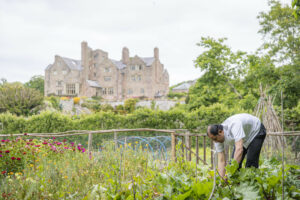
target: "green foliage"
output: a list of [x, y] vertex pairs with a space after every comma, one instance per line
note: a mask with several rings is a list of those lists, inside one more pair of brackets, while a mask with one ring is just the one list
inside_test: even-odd
[[28, 116], [28, 115], [36, 113], [41, 105], [43, 101], [43, 97], [39, 92], [34, 89], [24, 87], [20, 84], [15, 83], [13, 84], [6, 84], [2, 87], [0, 89], [0, 109], [3, 113], [7, 111], [17, 115], [24, 115]]
[[126, 99], [124, 102], [124, 108], [128, 113], [132, 113], [135, 109], [136, 104], [138, 101], [138, 99], [134, 99], [132, 98], [130, 99]]
[[293, 0], [292, 2], [292, 6], [294, 9], [293, 13], [296, 19], [299, 19], [300, 15], [300, 0]]
[[44, 94], [44, 77], [40, 75], [35, 75], [37, 76], [33, 76], [29, 81], [24, 84], [24, 86], [30, 88], [35, 89], [41, 93], [43, 96]]
[[57, 110], [61, 110], [62, 109], [60, 105], [60, 98], [55, 96], [52, 96], [44, 98], [47, 100], [51, 103], [52, 107], [56, 109]]
[[170, 91], [168, 95], [169, 100], [170, 99], [174, 99], [176, 97], [178, 99], [182, 98], [183, 97], [187, 96], [187, 94], [185, 93], [178, 93], [172, 92]]

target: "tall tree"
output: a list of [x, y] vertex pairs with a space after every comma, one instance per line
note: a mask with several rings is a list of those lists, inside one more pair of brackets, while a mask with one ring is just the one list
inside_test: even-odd
[[203, 53], [198, 56], [195, 62], [195, 67], [200, 69], [204, 74], [190, 90], [189, 95], [189, 101], [190, 109], [196, 108], [202, 105], [208, 106], [215, 103], [220, 102], [230, 105], [234, 105], [237, 100], [243, 98], [237, 86], [241, 76], [244, 72], [244, 57], [247, 55], [243, 52], [239, 51], [235, 53], [224, 43], [227, 38], [223, 38], [216, 40], [210, 37], [205, 38], [203, 37], [197, 45], [205, 49]]
[[[280, 75], [279, 81], [277, 81], [272, 90], [278, 93], [283, 89], [286, 97], [285, 106], [290, 108], [296, 106], [298, 101], [300, 98], [300, 20], [297, 20], [293, 15], [293, 9], [288, 5], [282, 5], [279, 1], [275, 0], [269, 0], [270, 10], [267, 12], [261, 12], [258, 17], [261, 28], [260, 27], [259, 33], [264, 37], [264, 43], [260, 49], [260, 51], [266, 53], [275, 63], [277, 67], [276, 71], [277, 70]], [[279, 103], [279, 98], [277, 98], [275, 102]], [[281, 95], [277, 95], [278, 97]]]
[[292, 7], [294, 8], [294, 12], [293, 13], [296, 19], [299, 19], [300, 15], [300, 0], [293, 0], [292, 3]]
[[44, 94], [44, 77], [40, 75], [36, 75], [32, 77], [29, 81], [24, 84], [24, 86], [30, 88], [38, 90], [41, 94]]

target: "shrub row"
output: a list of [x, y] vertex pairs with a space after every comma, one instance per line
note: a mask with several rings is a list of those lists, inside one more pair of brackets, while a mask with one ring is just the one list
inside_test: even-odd
[[16, 116], [9, 113], [4, 113], [0, 114], [0, 121], [3, 125], [3, 130], [0, 132], [5, 134], [16, 133], [45, 133], [58, 132], [70, 130], [93, 130], [110, 129], [133, 128], [148, 128], [171, 129], [176, 129], [180, 128], [189, 129], [200, 129], [201, 131], [205, 131], [205, 127], [209, 124], [218, 123], [222, 121], [231, 115], [242, 111], [227, 108], [227, 107], [221, 104], [215, 104], [209, 107], [202, 107], [192, 112], [187, 112], [181, 109], [177, 108], [167, 111], [153, 110], [145, 108], [141, 108], [134, 111], [133, 113], [125, 115], [116, 114], [112, 112], [103, 112], [87, 115], [74, 116], [64, 115], [58, 112], [44, 112], [40, 114], [29, 117]]

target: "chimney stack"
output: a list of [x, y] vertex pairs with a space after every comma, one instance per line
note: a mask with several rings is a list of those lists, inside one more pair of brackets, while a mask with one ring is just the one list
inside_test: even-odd
[[159, 50], [156, 46], [154, 49], [154, 57], [157, 61], [159, 58]]
[[129, 51], [127, 47], [123, 47], [122, 54], [122, 61], [124, 64], [128, 64], [129, 62]]

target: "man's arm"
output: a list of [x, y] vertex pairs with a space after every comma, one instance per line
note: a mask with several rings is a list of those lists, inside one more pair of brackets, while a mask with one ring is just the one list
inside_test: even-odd
[[235, 149], [234, 158], [240, 165], [241, 159], [242, 161], [243, 149], [243, 139], [238, 140], [240, 141], [235, 142]]
[[223, 152], [219, 152], [218, 155], [218, 170], [221, 177], [224, 177], [225, 175], [225, 166], [226, 164], [225, 159], [225, 155], [224, 150]]

